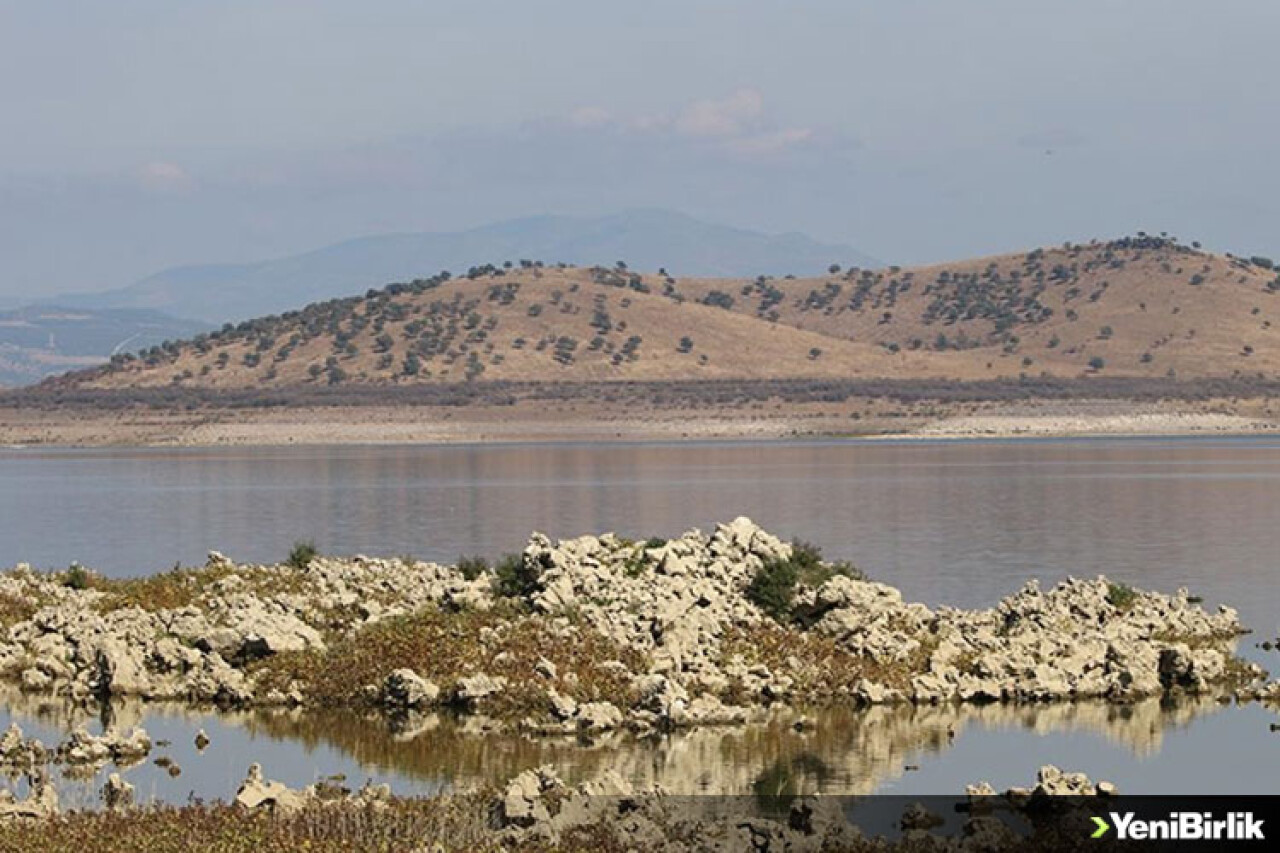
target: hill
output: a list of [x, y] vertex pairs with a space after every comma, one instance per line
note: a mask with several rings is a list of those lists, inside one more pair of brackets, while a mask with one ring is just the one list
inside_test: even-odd
[[549, 267], [529, 262], [509, 267], [475, 267], [459, 278], [443, 274], [226, 327], [219, 332], [116, 357], [110, 365], [52, 381], [56, 388], [153, 388], [259, 389], [299, 387], [393, 387], [479, 381], [568, 382], [662, 382], [725, 379], [773, 380], [874, 378], [891, 380], [1128, 377], [1166, 381], [1210, 377], [1270, 377], [1280, 370], [1280, 280], [1270, 261], [1216, 255], [1160, 238], [1141, 236], [912, 269], [831, 269], [827, 275], [805, 278], [681, 278], [614, 267]]
[[815, 274], [834, 262], [874, 265], [878, 263], [847, 246], [820, 243], [800, 234], [771, 235], [710, 224], [668, 211], [643, 210], [602, 217], [541, 216], [508, 221], [456, 233], [394, 234], [351, 240], [299, 255], [259, 263], [186, 266], [163, 271], [119, 290], [59, 297], [58, 302], [93, 308], [148, 308], [217, 323], [284, 311], [314, 301], [337, 297], [440, 269], [461, 270], [479, 262], [535, 259], [584, 265], [609, 264], [624, 258], [640, 269], [665, 268], [686, 275], [741, 276], [761, 274]]
[[63, 308], [49, 306], [0, 311], [0, 385], [18, 385], [37, 381], [45, 377], [71, 369], [104, 362], [115, 353], [153, 346], [166, 340], [191, 336], [207, 329], [205, 324], [174, 318], [159, 312], [144, 310], [92, 310]]

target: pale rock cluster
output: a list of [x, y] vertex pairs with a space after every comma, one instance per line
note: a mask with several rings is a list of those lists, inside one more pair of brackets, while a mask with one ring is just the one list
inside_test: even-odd
[[[1260, 675], [1230, 657], [1227, 642], [1242, 630], [1234, 610], [1208, 612], [1181, 591], [1172, 596], [1127, 590], [1121, 599], [1106, 578], [1068, 580], [1046, 591], [1033, 581], [991, 609], [968, 611], [907, 602], [889, 585], [841, 575], [795, 591], [796, 611], [805, 617], [785, 630], [824, 637], [888, 675], [865, 678], [844, 696], [797, 696], [797, 683], [822, 685], [826, 680], [814, 662], [792, 656], [782, 668], [724, 654], [726, 636], [770, 621], [747, 593], [763, 566], [792, 557], [792, 547], [743, 517], [705, 534], [695, 530], [666, 542], [633, 543], [608, 533], [554, 542], [535, 532], [520, 557], [524, 572], [536, 580], [524, 603], [565, 643], [582, 630], [597, 632], [646, 662], [635, 671], [613, 660], [637, 697], [631, 708], [571, 699], [553, 663], [543, 660], [527, 676], [545, 684], [547, 715], [530, 726], [561, 731], [604, 731], [622, 726], [686, 726], [742, 722], [763, 706], [836, 698], [856, 704], [1132, 699], [1170, 691], [1207, 692], [1232, 677]], [[255, 660], [286, 652], [324, 651], [327, 631], [351, 632], [374, 622], [427, 608], [490, 609], [500, 597], [492, 575], [468, 579], [455, 568], [397, 560], [316, 558], [304, 570], [285, 566], [238, 566], [214, 551], [208, 565], [216, 576], [192, 606], [172, 609], [104, 608], [97, 589], [74, 589], [23, 568], [0, 576], [0, 593], [41, 603], [35, 614], [0, 634], [0, 674], [29, 691], [77, 698], [124, 696], [233, 704], [303, 704], [303, 684], [260, 691], [245, 670]], [[480, 670], [441, 685], [406, 667], [365, 688], [366, 698], [396, 712], [422, 711], [447, 702], [476, 713], [510, 684]], [[751, 708], [723, 704], [727, 694], [748, 698]]]

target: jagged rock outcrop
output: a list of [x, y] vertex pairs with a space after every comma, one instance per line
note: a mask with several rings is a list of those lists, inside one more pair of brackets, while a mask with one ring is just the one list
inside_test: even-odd
[[[828, 571], [797, 583], [793, 593], [795, 620], [779, 626], [747, 594], [760, 572], [794, 557], [793, 547], [741, 517], [706, 534], [695, 530], [668, 541], [631, 542], [610, 534], [555, 541], [535, 532], [518, 560], [519, 611], [560, 643], [594, 633], [632, 656], [598, 665], [632, 686], [627, 695], [586, 695], [574, 689], [576, 675], [544, 657], [516, 676], [484, 670], [486, 639], [468, 652], [477, 662], [439, 684], [407, 666], [377, 677], [359, 695], [395, 712], [421, 711], [443, 701], [480, 714], [499, 697], [535, 685], [546, 698], [544, 713], [529, 728], [604, 731], [623, 725], [669, 727], [742, 722], [761, 706], [833, 700], [865, 704], [1013, 701], [1022, 702], [1099, 698], [1129, 701], [1170, 691], [1201, 693], [1260, 673], [1232, 657], [1228, 643], [1241, 629], [1235, 610], [1205, 611], [1183, 591], [1171, 596], [1132, 590], [1105, 579], [1069, 579], [1045, 591], [1034, 581], [989, 609], [970, 611], [907, 602], [890, 586]], [[0, 639], [0, 673], [30, 691], [77, 698], [127, 696], [225, 704], [304, 705], [307, 684], [258, 681], [259, 661], [278, 655], [317, 655], [365, 626], [426, 608], [488, 611], [510, 589], [489, 572], [470, 578], [455, 568], [396, 560], [315, 558], [303, 569], [286, 566], [238, 566], [216, 552], [180, 607], [150, 609], [113, 598], [108, 586], [77, 589], [22, 568], [0, 576], [0, 593], [39, 604]], [[834, 644], [860, 671], [837, 692], [821, 693], [830, 680], [817, 661], [797, 654], [767, 664], [725, 651], [728, 637], [769, 627], [794, 640], [803, 636]]]

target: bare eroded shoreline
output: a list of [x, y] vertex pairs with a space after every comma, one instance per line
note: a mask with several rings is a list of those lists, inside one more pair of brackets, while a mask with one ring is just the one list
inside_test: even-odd
[[314, 407], [182, 411], [169, 409], [97, 410], [0, 410], [0, 447], [202, 446], [263, 446], [369, 444], [422, 444], [713, 440], [773, 440], [801, 438], [843, 438], [935, 440], [989, 438], [994, 439], [1106, 436], [1224, 436], [1280, 434], [1280, 418], [1272, 414], [1267, 400], [1236, 404], [1104, 401], [1042, 401], [945, 407], [809, 403], [705, 409], [642, 407], [585, 402], [549, 406], [523, 402], [513, 406], [424, 407], [406, 406]]

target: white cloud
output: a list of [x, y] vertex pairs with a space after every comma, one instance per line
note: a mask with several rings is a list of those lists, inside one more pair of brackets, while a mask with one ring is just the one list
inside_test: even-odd
[[765, 155], [777, 153], [791, 146], [804, 143], [813, 139], [814, 135], [813, 130], [806, 128], [793, 128], [766, 132], [731, 140], [730, 148], [739, 154], [756, 155]]
[[570, 123], [577, 127], [599, 127], [612, 123], [613, 118], [610, 112], [603, 108], [596, 106], [584, 106], [573, 111], [570, 116]]
[[185, 192], [194, 188], [196, 182], [187, 171], [177, 164], [166, 161], [152, 161], [142, 166], [137, 172], [138, 183], [145, 189], [154, 192]]
[[688, 136], [701, 137], [737, 137], [759, 125], [764, 115], [764, 100], [760, 92], [753, 89], [743, 88], [722, 99], [710, 99], [695, 101], [684, 108], [675, 123], [676, 130]]
[[568, 115], [568, 123], [572, 128], [584, 130], [612, 129], [624, 133], [665, 137], [671, 141], [684, 140], [697, 143], [710, 143], [734, 155], [763, 156], [777, 154], [790, 147], [812, 141], [815, 135], [811, 128], [781, 127], [770, 120], [762, 93], [752, 88], [741, 88], [722, 98], [699, 99], [688, 103], [671, 114], [652, 114], [621, 116], [600, 106], [583, 106]]

